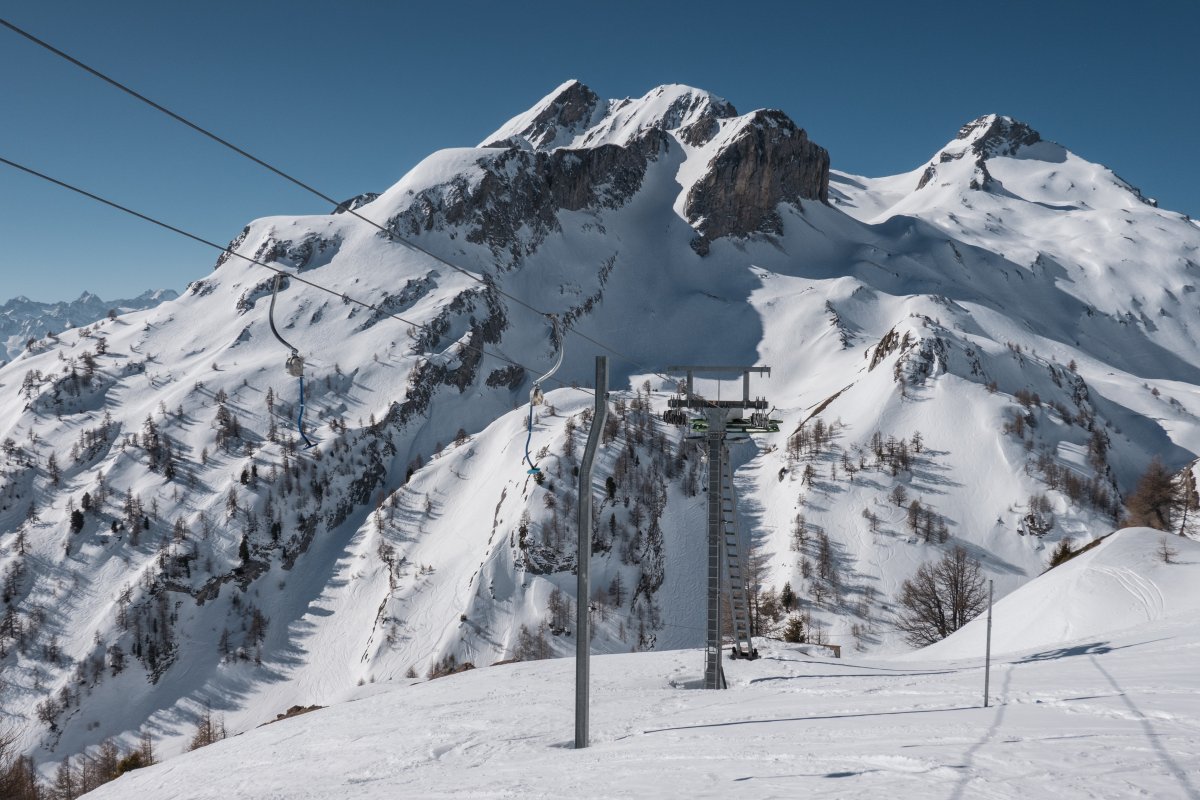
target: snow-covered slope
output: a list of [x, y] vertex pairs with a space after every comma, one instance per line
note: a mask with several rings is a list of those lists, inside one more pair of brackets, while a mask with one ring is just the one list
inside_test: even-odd
[[[575, 471], [586, 430], [592, 359], [610, 346], [616, 412], [596, 466], [595, 597], [598, 653], [697, 646], [703, 632], [703, 464], [682, 430], [660, 419], [675, 382], [656, 371], [676, 363], [770, 364], [773, 377], [753, 388], [774, 402], [784, 431], [735, 448], [743, 527], [761, 559], [763, 588], [794, 588], [815, 637], [864, 651], [899, 647], [889, 621], [897, 588], [919, 565], [958, 543], [980, 558], [1002, 597], [1044, 569], [1048, 544], [1070, 536], [1078, 545], [1110, 532], [1122, 498], [1154, 455], [1180, 469], [1200, 450], [1200, 352], [1187, 335], [1200, 321], [1188, 302], [1200, 228], [1145, 203], [1103, 169], [993, 117], [972, 124], [928, 181], [829, 176], [829, 155], [779, 110], [737, 111], [697, 88], [663, 86], [638, 99], [608, 102], [570, 81], [476, 147], [440, 151], [355, 211], [461, 267], [467, 275], [346, 213], [254, 220], [229, 246], [330, 289], [285, 280], [275, 304], [280, 333], [309, 359], [305, 391], [311, 451], [296, 446], [297, 385], [282, 368], [287, 351], [269, 332], [272, 273], [228, 255], [175, 301], [44, 340], [0, 371], [0, 541], [4, 604], [1, 704], [21, 721], [22, 745], [46, 764], [112, 736], [152, 732], [164, 753], [178, 750], [203, 706], [222, 711], [231, 730], [246, 730], [292, 705], [327, 704], [358, 684], [573, 651]], [[537, 418], [530, 449], [547, 474], [539, 486], [522, 467], [529, 382], [554, 359], [556, 343], [543, 311], [569, 324], [562, 380]], [[1122, 262], [1126, 235], [1146, 258], [1137, 271]], [[1094, 245], [1096, 231], [1109, 231], [1112, 249]]]
[[347, 702], [246, 732], [154, 767], [131, 773], [89, 795], [98, 798], [253, 800], [266, 796], [295, 798], [492, 797], [724, 797], [741, 792], [765, 797], [1043, 797], [1084, 798], [1195, 797], [1200, 783], [1200, 694], [1194, 667], [1200, 632], [1195, 621], [1178, 619], [1149, 636], [1130, 631], [1076, 647], [1030, 650], [994, 659], [989, 708], [984, 708], [981, 662], [925, 659], [918, 664], [856, 657], [838, 661], [800, 647], [763, 643], [764, 659], [729, 663], [730, 690], [719, 694], [693, 690], [700, 680], [700, 651], [599, 656], [592, 663], [591, 747], [572, 750], [573, 669], [570, 660], [509, 665], [410, 686], [372, 687], [352, 693]]
[[[1114, 633], [1136, 630], [1143, 637], [1167, 619], [1194, 619], [1200, 610], [1200, 542], [1147, 528], [1122, 529], [1087, 551], [1035, 579], [1001, 600], [995, 607], [992, 640], [993, 652], [1006, 653], [1030, 649], [1071, 645], [1087, 639], [1105, 639]], [[915, 657], [970, 657], [980, 653], [986, 642], [986, 620], [981, 616], [946, 639], [919, 652]]]

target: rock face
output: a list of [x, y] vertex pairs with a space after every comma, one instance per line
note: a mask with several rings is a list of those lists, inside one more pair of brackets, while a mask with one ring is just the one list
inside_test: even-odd
[[686, 143], [695, 147], [701, 146], [712, 140], [719, 130], [720, 120], [733, 118], [737, 116], [737, 112], [733, 105], [724, 101], [704, 103], [700, 108], [691, 108], [681, 109], [683, 118], [691, 120], [680, 126], [677, 133], [680, 139]]
[[700, 254], [707, 254], [711, 241], [724, 236], [744, 236], [754, 233], [782, 234], [782, 221], [776, 207], [781, 203], [799, 204], [804, 198], [828, 203], [829, 156], [827, 151], [809, 140], [805, 131], [799, 128], [781, 111], [765, 110], [752, 113], [748, 120], [711, 160], [703, 177], [693, 185], [686, 198], [685, 215], [700, 233], [692, 247]]
[[961, 128], [956, 138], [970, 143], [970, 150], [979, 157], [1008, 156], [1015, 154], [1021, 147], [1031, 145], [1041, 141], [1040, 134], [1024, 123], [1006, 116], [992, 114], [979, 117]]

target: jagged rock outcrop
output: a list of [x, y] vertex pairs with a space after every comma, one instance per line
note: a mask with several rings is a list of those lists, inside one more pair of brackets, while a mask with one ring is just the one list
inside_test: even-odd
[[1025, 123], [1006, 116], [994, 115], [986, 115], [964, 125], [960, 130], [956, 139], [971, 142], [970, 150], [980, 157], [1007, 156], [1015, 154], [1021, 147], [1031, 145], [1041, 141], [1041, 135]]
[[319, 267], [329, 263], [337, 253], [341, 243], [340, 236], [325, 237], [315, 233], [309, 233], [297, 241], [286, 239], [278, 239], [273, 235], [267, 237], [256, 251], [253, 257], [255, 261], [267, 263], [278, 263], [294, 269], [299, 272]]
[[753, 233], [782, 234], [782, 220], [776, 207], [781, 203], [799, 204], [802, 199], [828, 201], [829, 156], [827, 151], [809, 140], [806, 133], [781, 111], [764, 110], [753, 113], [710, 162], [704, 176], [693, 185], [686, 198], [685, 215], [700, 233], [692, 247], [702, 255], [707, 254], [711, 241], [724, 236], [746, 236]]
[[720, 120], [736, 117], [737, 112], [733, 105], [726, 101], [707, 97], [699, 97], [693, 96], [688, 103], [677, 101], [680, 106], [678, 111], [682, 119], [692, 119], [678, 127], [677, 134], [682, 141], [697, 148], [712, 140], [720, 129]]
[[379, 197], [379, 193], [371, 192], [365, 192], [348, 199], [338, 204], [331, 213], [334, 215], [356, 210], [366, 205]]
[[528, 113], [528, 119], [518, 117], [523, 126], [518, 134], [486, 142], [481, 146], [504, 148], [526, 146], [536, 149], [548, 149], [561, 139], [571, 135], [591, 121], [600, 103], [600, 98], [587, 86], [576, 80], [567, 82], [548, 98]]
[[557, 212], [596, 208], [616, 209], [622, 206], [640, 189], [648, 165], [669, 149], [671, 141], [663, 131], [651, 128], [626, 146], [611, 144], [581, 149], [557, 149], [550, 152], [524, 150], [515, 146], [477, 161], [485, 174], [475, 183], [460, 175], [450, 182], [419, 193], [404, 211], [388, 220], [388, 227], [402, 237], [414, 236], [424, 231], [463, 227], [468, 241], [487, 245], [494, 256], [511, 268], [536, 249], [549, 233], [559, 230]]

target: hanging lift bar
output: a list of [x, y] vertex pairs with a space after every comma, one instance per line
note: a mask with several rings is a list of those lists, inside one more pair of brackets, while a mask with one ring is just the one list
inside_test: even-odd
[[284, 365], [288, 374], [299, 379], [299, 409], [296, 423], [298, 432], [305, 445], [306, 450], [316, 445], [305, 435], [303, 423], [305, 410], [304, 391], [304, 358], [299, 354], [298, 350], [283, 338], [277, 329], [274, 320], [274, 312], [277, 293], [284, 274], [278, 271], [274, 279], [268, 317], [271, 331], [278, 341], [291, 351]]
[[524, 460], [529, 466], [526, 474], [536, 476], [541, 472], [537, 465], [532, 459], [529, 449], [532, 437], [533, 427], [534, 406], [544, 404], [544, 395], [540, 385], [553, 376], [561, 366], [565, 352], [563, 339], [557, 317], [548, 314], [553, 327], [553, 334], [557, 344], [558, 352], [557, 358], [550, 370], [535, 381], [530, 391], [529, 401], [530, 405], [527, 426], [527, 435]]

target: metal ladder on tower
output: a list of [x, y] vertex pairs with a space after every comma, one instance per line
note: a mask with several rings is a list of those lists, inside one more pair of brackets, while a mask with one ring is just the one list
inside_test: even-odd
[[727, 448], [723, 448], [720, 469], [721, 513], [721, 538], [724, 587], [731, 621], [733, 644], [730, 654], [732, 658], [756, 659], [759, 654], [753, 646], [747, 583], [744, 568], [744, 557], [745, 549], [740, 538], [737, 523], [737, 496], [733, 483]]
[[723, 503], [713, 503], [713, 497], [721, 498], [723, 433], [710, 432], [705, 435], [706, 440], [708, 473], [706, 477], [708, 497], [707, 543], [708, 555], [707, 581], [708, 593], [705, 657], [705, 689], [723, 689], [727, 687], [721, 661], [722, 633], [722, 604], [720, 588], [723, 572], [722, 511]]

